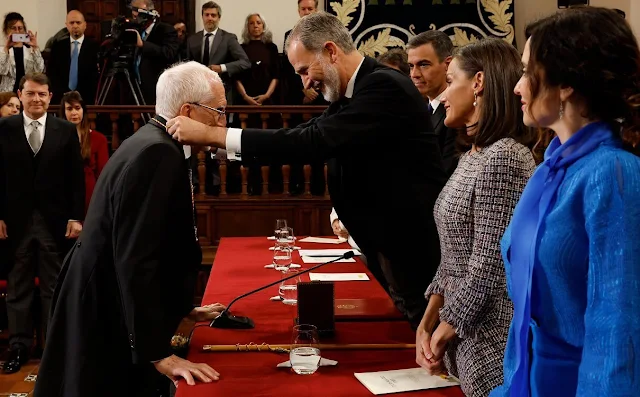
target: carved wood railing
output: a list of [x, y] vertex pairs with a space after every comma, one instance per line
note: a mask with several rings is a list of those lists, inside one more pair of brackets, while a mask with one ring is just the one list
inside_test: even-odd
[[[228, 114], [234, 114], [239, 119], [241, 128], [246, 128], [251, 115], [259, 115], [260, 125], [256, 127], [265, 129], [269, 127], [289, 127], [293, 118], [297, 116], [299, 121], [307, 121], [323, 112], [326, 106], [230, 106], [226, 108]], [[99, 115], [104, 115], [110, 122], [110, 133], [112, 150], [116, 150], [121, 142], [120, 129], [120, 119], [124, 115], [131, 119], [133, 133], [145, 124], [143, 115], [154, 114], [155, 110], [153, 106], [94, 105], [86, 107], [91, 128], [96, 129], [96, 121]], [[202, 198], [206, 194], [205, 177], [206, 171], [205, 158], [207, 154], [199, 150], [197, 154], [198, 162], [199, 197]], [[219, 196], [224, 197], [230, 194], [227, 189], [229, 162], [220, 162], [219, 167], [220, 180]], [[238, 194], [241, 198], [247, 198], [249, 194], [249, 166], [240, 166], [241, 190]], [[258, 196], [269, 196], [269, 182], [270, 166], [261, 166], [259, 171], [262, 178], [262, 185], [258, 193], [253, 193]], [[281, 195], [286, 197], [291, 195], [290, 181], [291, 165], [281, 165], [281, 169], [283, 189]], [[302, 195], [306, 197], [311, 197], [311, 165], [307, 164], [303, 166], [304, 181]], [[51, 106], [48, 111], [53, 114], [58, 114], [59, 106]], [[322, 196], [328, 195], [326, 183]], [[326, 165], [323, 171], [326, 180]], [[272, 193], [270, 198], [274, 198]]]

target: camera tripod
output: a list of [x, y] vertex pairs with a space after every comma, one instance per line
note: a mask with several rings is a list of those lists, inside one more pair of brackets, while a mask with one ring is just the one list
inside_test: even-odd
[[[112, 88], [114, 80], [115, 80], [118, 86], [121, 87], [128, 88], [137, 106], [146, 105], [141, 88], [136, 77], [132, 78], [130, 69], [128, 62], [124, 61], [113, 62], [113, 64], [105, 71], [105, 78], [97, 98], [97, 105], [103, 105], [109, 94]], [[145, 123], [151, 119], [151, 115], [148, 113], [141, 113], [141, 117]]]

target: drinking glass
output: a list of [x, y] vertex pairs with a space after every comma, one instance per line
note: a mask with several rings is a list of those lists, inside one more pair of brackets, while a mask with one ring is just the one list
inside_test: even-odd
[[283, 230], [286, 230], [286, 235], [285, 237], [291, 249], [294, 249], [296, 239], [292, 227], [287, 227]]
[[291, 240], [288, 228], [282, 228], [284, 229], [277, 230], [276, 233], [276, 240], [275, 247], [280, 247], [289, 249], [293, 249], [293, 245], [290, 243], [290, 239]]
[[279, 287], [279, 293], [283, 300], [282, 302], [287, 305], [297, 305], [297, 284], [301, 281], [301, 277], [298, 270], [294, 269], [289, 269], [282, 272], [282, 278], [293, 276], [296, 276], [292, 278], [287, 280], [282, 281]]
[[275, 269], [281, 271], [285, 271], [290, 268], [292, 262], [291, 255], [291, 250], [286, 247], [276, 245], [274, 248], [273, 264]]
[[294, 326], [290, 355], [290, 360], [293, 371], [297, 374], [304, 375], [310, 375], [316, 372], [320, 364], [321, 354], [319, 347], [318, 331], [316, 327], [312, 325], [303, 324]]
[[278, 236], [280, 232], [280, 231], [287, 228], [287, 223], [286, 219], [277, 219], [274, 231], [274, 235], [278, 240]]

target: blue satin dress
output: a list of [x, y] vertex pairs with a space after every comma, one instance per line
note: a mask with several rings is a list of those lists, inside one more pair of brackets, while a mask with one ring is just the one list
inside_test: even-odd
[[[619, 141], [613, 137], [590, 153], [569, 166], [540, 231], [532, 279], [531, 296], [529, 395], [533, 397], [564, 396], [640, 396], [640, 158], [621, 149]], [[521, 397], [510, 387], [516, 366], [516, 345], [512, 323], [509, 333], [504, 363], [504, 384], [493, 391], [491, 397]], [[508, 249], [520, 233], [509, 226], [502, 240], [508, 291], [511, 297], [511, 268]]]

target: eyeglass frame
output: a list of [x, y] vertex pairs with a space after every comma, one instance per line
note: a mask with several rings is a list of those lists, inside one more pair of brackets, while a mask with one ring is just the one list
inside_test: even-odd
[[205, 105], [200, 103], [194, 102], [189, 102], [190, 104], [202, 107], [209, 110], [212, 110], [218, 113], [220, 117], [221, 116], [225, 116], [226, 112], [226, 108], [223, 107], [222, 110]]

